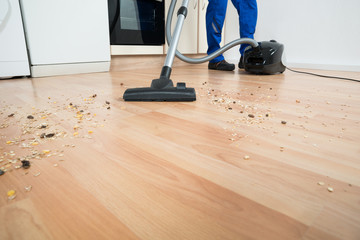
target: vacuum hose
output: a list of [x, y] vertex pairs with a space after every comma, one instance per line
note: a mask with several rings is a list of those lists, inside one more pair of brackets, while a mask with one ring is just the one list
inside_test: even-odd
[[[183, 61], [189, 63], [194, 64], [198, 64], [206, 62], [211, 60], [215, 58], [231, 48], [237, 45], [244, 44], [250, 44], [254, 49], [255, 50], [259, 48], [259, 44], [253, 39], [249, 38], [242, 38], [235, 40], [225, 45], [221, 48], [211, 54], [201, 58], [190, 58], [183, 55], [178, 51], [176, 49], [176, 56]], [[171, 27], [172, 19], [175, 7], [177, 0], [172, 0], [169, 8], [166, 23], [166, 38], [169, 46], [172, 40], [171, 31]]]

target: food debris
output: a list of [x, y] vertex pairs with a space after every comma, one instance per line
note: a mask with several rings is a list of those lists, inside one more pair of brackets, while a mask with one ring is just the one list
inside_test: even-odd
[[324, 182], [318, 182], [318, 185], [323, 186], [324, 184]]
[[9, 190], [7, 193], [8, 198], [9, 200], [13, 200], [16, 196], [16, 191], [14, 190]]
[[300, 100], [296, 100], [296, 103], [300, 103]]
[[250, 156], [246, 155], [245, 155], [243, 159], [246, 160], [250, 160]]
[[32, 186], [30, 185], [28, 186], [26, 186], [24, 187], [27, 192], [31, 191], [32, 190]]
[[73, 135], [73, 136], [77, 136], [79, 133], [78, 132], [74, 132]]
[[45, 135], [46, 138], [50, 138], [55, 136], [55, 133], [50, 133]]
[[252, 118], [256, 117], [252, 114], [248, 114], [248, 117]]
[[333, 192], [335, 190], [331, 187], [329, 187], [327, 188], [329, 192]]
[[21, 163], [22, 161], [22, 166], [25, 170], [26, 169], [30, 168], [30, 162], [26, 160], [22, 160]]
[[[4, 121], [0, 125], [0, 130], [10, 127], [19, 128], [8, 131], [17, 135], [12, 136], [0, 135], [1, 140], [0, 147], [0, 177], [6, 173], [11, 174], [19, 170], [21, 175], [32, 175], [36, 177], [40, 175], [40, 171], [36, 170], [36, 166], [32, 166], [36, 160], [51, 157], [60, 162], [51, 163], [54, 167], [59, 166], [59, 167], [66, 150], [58, 149], [53, 149], [46, 144], [55, 141], [62, 139], [63, 137], [65, 142], [67, 137], [73, 140], [72, 133], [77, 132], [82, 135], [81, 129], [86, 129], [87, 134], [83, 138], [92, 138], [93, 129], [104, 125], [97, 121], [96, 117], [107, 111], [106, 108], [110, 107], [110, 101], [105, 101], [96, 102], [98, 96], [93, 92], [88, 95], [85, 103], [82, 102], [84, 96], [77, 97], [78, 99], [67, 98], [65, 102], [54, 99], [47, 101], [49, 108], [41, 109], [34, 106], [18, 106], [10, 104], [5, 111], [0, 108], [0, 114]], [[59, 121], [67, 121], [70, 127], [75, 126], [71, 132], [66, 132]], [[62, 146], [69, 147], [75, 148], [75, 144], [71, 143]], [[24, 185], [23, 187], [30, 189], [31, 187]], [[82, 120], [92, 121], [91, 124]], [[99, 109], [96, 113], [91, 110]], [[41, 148], [37, 148], [41, 145], [45, 146]], [[76, 137], [78, 142], [81, 138]], [[18, 146], [18, 151], [14, 149]], [[22, 171], [18, 169], [25, 169]], [[24, 109], [29, 108], [29, 110]]]

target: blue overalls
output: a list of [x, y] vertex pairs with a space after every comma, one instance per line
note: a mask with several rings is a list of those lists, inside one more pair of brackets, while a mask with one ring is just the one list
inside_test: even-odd
[[[225, 18], [228, 0], [209, 0], [206, 15], [206, 23], [207, 35], [208, 49], [207, 53], [210, 54], [219, 49], [220, 48], [221, 36], [223, 26]], [[241, 38], [253, 38], [256, 26], [257, 18], [257, 4], [256, 0], [232, 0], [233, 4], [237, 10], [239, 16], [240, 34]], [[210, 61], [211, 63], [218, 62], [224, 60], [223, 54]], [[240, 48], [240, 54], [242, 55], [247, 45], [243, 43]]]

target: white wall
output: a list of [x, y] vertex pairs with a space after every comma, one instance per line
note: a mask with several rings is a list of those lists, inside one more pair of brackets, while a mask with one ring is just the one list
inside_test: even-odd
[[[273, 39], [284, 44], [287, 63], [288, 67], [299, 67], [319, 69], [360, 71], [360, 0], [257, 0], [259, 10], [257, 27], [255, 37], [257, 41], [266, 41]], [[226, 43], [239, 37], [238, 28], [238, 15], [230, 0], [229, 0], [225, 32], [224, 36]], [[234, 48], [224, 54], [226, 59], [233, 62], [238, 62], [240, 55], [237, 49]]]

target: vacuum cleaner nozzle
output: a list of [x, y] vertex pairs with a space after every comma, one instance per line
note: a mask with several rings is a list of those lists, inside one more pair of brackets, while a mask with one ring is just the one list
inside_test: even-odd
[[159, 77], [161, 78], [152, 80], [151, 87], [143, 88], [137, 88], [127, 89], [122, 97], [126, 101], [173, 101], [171, 102], [180, 101], [195, 101], [196, 97], [195, 88], [187, 88], [185, 83], [181, 82], [178, 82], [176, 87], [174, 87], [172, 80], [165, 77]]

